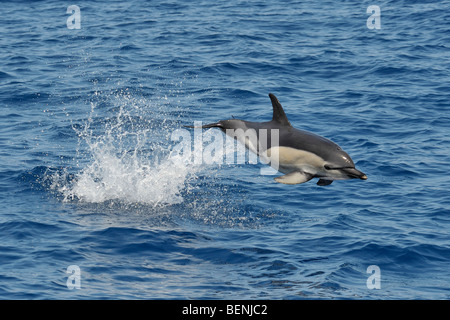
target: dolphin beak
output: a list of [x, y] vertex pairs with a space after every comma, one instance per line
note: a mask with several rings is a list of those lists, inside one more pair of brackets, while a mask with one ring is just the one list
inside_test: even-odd
[[350, 178], [358, 178], [363, 180], [367, 180], [367, 175], [360, 171], [355, 168], [343, 168], [342, 171], [344, 171], [349, 177]]

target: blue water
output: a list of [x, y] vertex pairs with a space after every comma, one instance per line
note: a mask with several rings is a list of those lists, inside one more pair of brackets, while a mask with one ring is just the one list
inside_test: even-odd
[[[448, 165], [450, 161], [450, 1], [226, 1], [80, 1], [66, 4], [59, 1], [1, 2], [0, 32], [0, 299], [450, 299], [450, 206]], [[170, 160], [176, 130], [197, 121], [210, 122], [235, 117], [256, 122], [271, 119], [270, 91], [279, 98], [293, 126], [330, 138], [350, 154], [359, 169], [367, 174], [368, 180], [337, 181], [324, 188], [312, 181], [298, 185], [280, 185], [269, 175], [260, 175], [263, 164], [191, 163]], [[66, 8], [72, 4], [80, 6], [82, 29], [68, 29]], [[366, 24], [370, 4], [381, 8], [381, 29], [369, 29]], [[380, 267], [379, 289], [368, 289], [369, 265]], [[81, 272], [69, 281], [80, 288], [69, 290], [67, 268], [75, 264]], [[213, 130], [207, 130], [204, 137], [213, 138]]]

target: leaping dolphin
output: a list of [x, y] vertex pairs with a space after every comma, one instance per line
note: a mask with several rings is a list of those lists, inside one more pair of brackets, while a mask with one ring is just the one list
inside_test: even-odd
[[[271, 121], [265, 122], [252, 122], [236, 119], [224, 120], [201, 126], [201, 128], [218, 128], [227, 134], [241, 141], [246, 147], [260, 156], [269, 159], [270, 165], [285, 175], [276, 177], [274, 181], [285, 184], [298, 184], [306, 182], [314, 178], [319, 178], [317, 185], [324, 186], [329, 185], [335, 180], [341, 180], [358, 178], [366, 181], [367, 177], [363, 172], [356, 169], [351, 157], [335, 143], [325, 138], [309, 132], [292, 127], [278, 99], [271, 92], [269, 96], [273, 107], [273, 117]], [[248, 136], [241, 139], [235, 134], [238, 129], [244, 132], [250, 129], [256, 132], [257, 146], [249, 140]], [[272, 141], [272, 135], [265, 134], [266, 143], [260, 144], [261, 129], [269, 131], [274, 129], [278, 130], [279, 141]]]

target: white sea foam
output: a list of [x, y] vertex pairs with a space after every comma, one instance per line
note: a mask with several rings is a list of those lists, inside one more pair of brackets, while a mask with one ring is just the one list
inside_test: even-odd
[[65, 200], [76, 198], [86, 202], [102, 202], [115, 199], [127, 202], [136, 202], [156, 205], [161, 204], [173, 204], [182, 202], [180, 192], [189, 178], [196, 172], [182, 163], [167, 159], [155, 164], [148, 159], [138, 159], [135, 154], [118, 156], [113, 150], [104, 149], [94, 146], [93, 153], [94, 160], [78, 174], [73, 184], [64, 190]]
[[113, 95], [114, 105], [112, 109], [113, 116], [100, 116], [105, 114], [104, 110], [97, 112], [98, 103], [91, 102], [91, 111], [86, 122], [76, 129], [79, 139], [79, 149], [77, 153], [80, 158], [79, 163], [83, 163], [71, 183], [58, 184], [65, 201], [75, 200], [91, 203], [99, 203], [111, 200], [116, 200], [127, 203], [142, 203], [156, 206], [176, 204], [183, 201], [181, 193], [185, 188], [189, 188], [189, 182], [194, 179], [200, 167], [192, 164], [181, 157], [171, 155], [170, 148], [170, 134], [172, 129], [161, 113], [161, 107], [145, 99], [137, 99], [128, 94]]

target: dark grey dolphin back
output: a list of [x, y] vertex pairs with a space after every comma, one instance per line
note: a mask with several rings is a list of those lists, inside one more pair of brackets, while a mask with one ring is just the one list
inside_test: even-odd
[[271, 93], [269, 95], [273, 108], [273, 116], [272, 121], [263, 123], [245, 122], [246, 126], [257, 130], [262, 129], [279, 129], [279, 140], [274, 144], [271, 140], [272, 136], [269, 132], [267, 135], [267, 149], [275, 146], [276, 145], [282, 147], [289, 147], [294, 149], [307, 151], [317, 155], [339, 167], [354, 167], [354, 163], [348, 154], [344, 151], [335, 143], [325, 138], [310, 132], [293, 128], [288, 119], [281, 105], [276, 96]]

